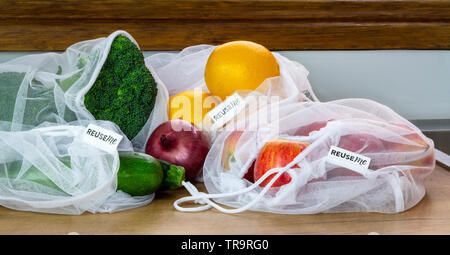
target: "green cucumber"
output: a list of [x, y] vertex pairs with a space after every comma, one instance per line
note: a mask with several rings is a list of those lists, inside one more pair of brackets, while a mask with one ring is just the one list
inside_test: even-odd
[[119, 152], [120, 161], [120, 165], [118, 173], [118, 185], [117, 189], [134, 196], [142, 196], [151, 194], [158, 190], [162, 183], [164, 177], [164, 173], [161, 165], [158, 160], [151, 156], [143, 153], [131, 152]]
[[[135, 152], [119, 152], [120, 164], [117, 176], [118, 181], [118, 185], [117, 189], [134, 196], [148, 195], [158, 190], [166, 190], [175, 189], [181, 187], [182, 183], [185, 179], [185, 168], [173, 165], [165, 161], [159, 160], [147, 154]], [[22, 179], [37, 183], [59, 191], [63, 192], [58, 186], [40, 171], [32, 165], [21, 178]], [[16, 161], [0, 165], [0, 178], [8, 178], [13, 179], [17, 177], [20, 171], [22, 165], [22, 161]], [[65, 157], [58, 159], [70, 169], [71, 166], [69, 157]]]
[[164, 172], [164, 177], [160, 190], [171, 190], [176, 189], [182, 186], [182, 183], [185, 179], [185, 171], [184, 167], [171, 164], [170, 163], [163, 160], [159, 160]]

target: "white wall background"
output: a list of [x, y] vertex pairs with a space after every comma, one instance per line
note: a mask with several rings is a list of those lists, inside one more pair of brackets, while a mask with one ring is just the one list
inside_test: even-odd
[[[304, 65], [310, 71], [309, 79], [318, 98], [322, 101], [356, 97], [373, 99], [390, 107], [407, 119], [450, 119], [450, 51], [418, 50], [370, 50], [368, 51], [280, 51], [281, 54]], [[36, 54], [40, 52], [0, 52], [0, 62], [27, 54]], [[143, 54], [147, 56], [156, 53], [155, 51], [148, 51]]]

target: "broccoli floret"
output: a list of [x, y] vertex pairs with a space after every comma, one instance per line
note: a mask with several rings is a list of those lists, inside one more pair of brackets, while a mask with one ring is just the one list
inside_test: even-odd
[[150, 72], [145, 65], [143, 54], [134, 43], [125, 36], [119, 35], [113, 41], [107, 58], [94, 84], [86, 94], [84, 100], [85, 107], [96, 119], [112, 121], [118, 125], [126, 136], [131, 139], [135, 137], [144, 126], [154, 107], [157, 91], [157, 86], [155, 81]]

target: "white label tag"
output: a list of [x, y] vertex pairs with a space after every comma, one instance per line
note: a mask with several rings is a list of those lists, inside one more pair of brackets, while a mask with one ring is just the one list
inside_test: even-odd
[[371, 159], [368, 157], [349, 151], [335, 146], [331, 146], [330, 150], [327, 157], [327, 161], [329, 162], [346, 168], [352, 170], [359, 172], [363, 172], [368, 169]]
[[88, 144], [110, 153], [117, 151], [117, 147], [123, 138], [123, 136], [117, 133], [101, 127], [91, 124], [89, 124], [82, 136], [82, 141]]
[[216, 130], [217, 129], [225, 125], [229, 121], [233, 119], [245, 106], [246, 102], [236, 93], [227, 98], [227, 99], [218, 105], [206, 114], [206, 116], [213, 121], [212, 129]]

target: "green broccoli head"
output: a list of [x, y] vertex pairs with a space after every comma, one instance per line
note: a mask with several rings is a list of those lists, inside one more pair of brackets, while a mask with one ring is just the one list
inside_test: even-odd
[[84, 103], [88, 111], [98, 120], [107, 120], [116, 123], [130, 140], [135, 137], [143, 127], [148, 119], [154, 107], [157, 91], [157, 86], [155, 81], [150, 72], [145, 65], [143, 54], [133, 42], [125, 36], [119, 35], [113, 41], [107, 58], [95, 82], [85, 96]]

